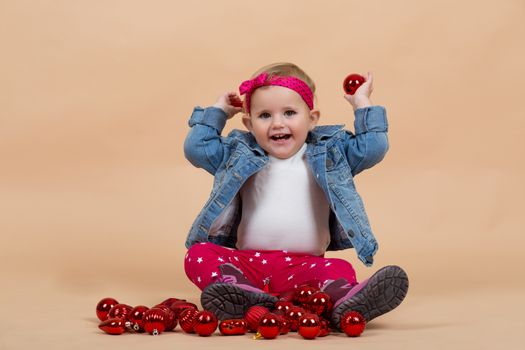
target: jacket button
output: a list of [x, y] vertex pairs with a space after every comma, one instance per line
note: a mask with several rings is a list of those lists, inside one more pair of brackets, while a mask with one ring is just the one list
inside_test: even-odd
[[353, 238], [355, 234], [354, 233], [352, 230], [349, 230], [348, 235]]
[[327, 159], [326, 162], [326, 167], [328, 168], [332, 167], [333, 163], [334, 162], [330, 159]]

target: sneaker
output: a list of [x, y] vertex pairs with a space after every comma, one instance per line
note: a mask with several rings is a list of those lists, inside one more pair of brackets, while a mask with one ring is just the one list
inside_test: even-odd
[[272, 309], [278, 298], [256, 287], [247, 279], [238, 268], [229, 263], [219, 266], [222, 275], [216, 282], [211, 284], [204, 288], [201, 297], [201, 304], [204, 309], [213, 312], [219, 320], [235, 318], [243, 318], [249, 307], [256, 305], [260, 305]]
[[407, 274], [398, 266], [393, 265], [384, 267], [379, 270], [369, 278], [354, 286], [341, 298], [335, 301], [331, 319], [332, 323], [335, 328], [340, 329], [340, 321], [344, 314], [349, 311], [357, 311], [361, 313], [365, 319], [367, 323], [373, 319], [390, 311], [400, 305], [407, 293], [409, 284]]

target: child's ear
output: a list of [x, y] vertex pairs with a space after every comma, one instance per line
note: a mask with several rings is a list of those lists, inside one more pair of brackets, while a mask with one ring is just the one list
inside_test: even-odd
[[314, 109], [310, 111], [310, 124], [309, 129], [310, 131], [313, 130], [318, 123], [320, 118], [320, 112], [318, 109]]
[[253, 128], [251, 121], [250, 115], [248, 114], [243, 114], [242, 119], [242, 121], [246, 128], [251, 132], [252, 132]]

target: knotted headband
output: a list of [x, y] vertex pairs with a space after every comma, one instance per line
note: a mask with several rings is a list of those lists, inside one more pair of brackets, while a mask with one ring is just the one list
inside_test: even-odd
[[252, 79], [242, 82], [239, 89], [241, 95], [246, 94], [246, 104], [247, 112], [250, 113], [250, 99], [253, 92], [258, 88], [262, 86], [269, 86], [273, 85], [286, 87], [295, 91], [299, 94], [311, 110], [313, 109], [313, 94], [309, 86], [302, 80], [298, 78], [290, 76], [274, 76], [270, 79], [268, 79], [268, 74], [264, 72]]

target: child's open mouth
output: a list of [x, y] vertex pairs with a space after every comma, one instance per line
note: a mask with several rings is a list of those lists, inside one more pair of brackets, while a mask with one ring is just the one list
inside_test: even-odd
[[277, 143], [285, 143], [291, 136], [291, 134], [278, 134], [280, 135], [275, 135], [270, 137], [272, 141], [276, 142]]

